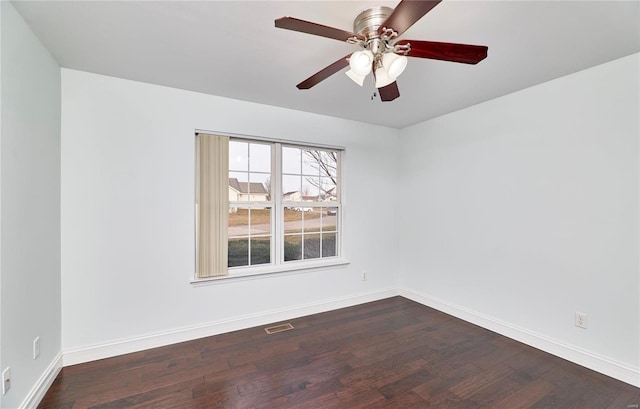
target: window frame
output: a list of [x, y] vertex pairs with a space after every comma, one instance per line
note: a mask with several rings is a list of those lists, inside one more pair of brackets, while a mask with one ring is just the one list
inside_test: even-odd
[[[232, 280], [242, 280], [258, 278], [262, 276], [283, 273], [288, 274], [310, 270], [315, 270], [345, 265], [349, 263], [345, 256], [344, 239], [345, 182], [344, 173], [345, 147], [338, 146], [255, 136], [242, 135], [202, 130], [196, 130], [194, 134], [203, 133], [230, 137], [230, 140], [267, 144], [271, 144], [271, 191], [275, 192], [268, 203], [262, 202], [235, 202], [229, 201], [229, 207], [236, 205], [247, 207], [264, 207], [271, 203], [271, 262], [267, 264], [228, 267], [228, 275], [202, 278], [197, 277], [197, 259], [191, 283], [195, 285], [203, 285]], [[283, 186], [282, 155], [283, 147], [292, 147], [309, 150], [328, 150], [337, 152], [336, 177], [337, 200], [333, 202], [284, 202], [283, 197]], [[300, 205], [300, 207], [309, 207], [326, 209], [330, 207], [338, 209], [336, 216], [336, 256], [284, 261], [284, 252], [285, 229], [284, 224], [284, 203]], [[196, 206], [196, 256], [197, 254], [199, 234], [197, 224], [198, 215]], [[198, 182], [199, 165], [196, 159], [196, 182]], [[198, 153], [196, 144], [196, 158]]]
[[[335, 230], [329, 233], [336, 232], [336, 256], [322, 257], [307, 259], [304, 258], [304, 235], [323, 235], [322, 226], [322, 221], [320, 224], [320, 230], [316, 232], [305, 233], [304, 228], [304, 223], [302, 224], [303, 228], [300, 234], [302, 238], [302, 259], [298, 260], [285, 260], [283, 254], [278, 260], [284, 265], [289, 264], [308, 263], [312, 260], [327, 260], [341, 257], [342, 211], [342, 183], [341, 178], [342, 158], [344, 150], [328, 148], [321, 148], [317, 146], [303, 145], [298, 144], [282, 143], [279, 147], [278, 151], [281, 156], [284, 148], [287, 147], [308, 150], [317, 150], [334, 151], [337, 153], [336, 170], [336, 178], [337, 202], [327, 202], [287, 201], [283, 200], [284, 190], [280, 189], [278, 210], [282, 211], [288, 207], [296, 207], [303, 208], [307, 207], [324, 209], [333, 208], [337, 208], [336, 217], [336, 225]], [[278, 236], [280, 243], [280, 249], [284, 250], [285, 246], [284, 242], [287, 236], [299, 235], [288, 233], [284, 229], [284, 217], [281, 221], [282, 230]], [[287, 173], [281, 168], [277, 178], [281, 183], [285, 175], [297, 175], [299, 174]], [[307, 176], [301, 167], [300, 176], [303, 180]], [[320, 210], [321, 220], [327, 214]], [[301, 210], [302, 219], [304, 220], [305, 212]], [[282, 167], [282, 157], [277, 164]], [[321, 237], [320, 248], [320, 252], [322, 252], [322, 239]]]
[[[253, 200], [241, 201], [228, 201], [228, 205], [230, 209], [234, 207], [238, 209], [242, 208], [255, 209], [259, 208], [270, 209], [270, 243], [272, 243], [275, 237], [274, 222], [274, 209], [277, 205], [272, 194], [269, 201], [257, 201]], [[271, 190], [274, 191], [274, 162], [276, 158], [274, 146], [273, 142], [244, 138], [230, 137], [229, 143], [235, 140], [246, 142], [248, 144], [247, 148], [250, 149], [250, 143], [268, 145], [270, 148], [270, 169], [269, 176], [271, 180]], [[270, 246], [270, 263], [257, 264], [253, 265], [249, 264], [244, 266], [227, 267], [227, 278], [232, 271], [237, 271], [243, 269], [254, 269], [260, 266], [272, 266], [276, 255], [275, 250], [276, 246], [272, 244]], [[249, 218], [247, 242], [248, 248], [247, 261], [251, 264], [251, 222], [251, 218]], [[247, 183], [251, 183], [250, 176], [253, 173], [259, 174], [264, 172], [252, 172], [250, 167], [251, 159], [250, 150], [247, 157], [249, 161], [247, 171], [248, 179]], [[232, 170], [230, 168], [226, 171], [230, 174], [232, 172], [240, 173], [240, 171]], [[251, 198], [251, 192], [249, 187], [249, 198]], [[231, 237], [227, 235], [227, 240]]]

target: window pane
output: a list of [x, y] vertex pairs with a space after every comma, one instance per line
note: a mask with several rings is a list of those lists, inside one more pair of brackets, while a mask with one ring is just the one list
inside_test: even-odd
[[322, 237], [318, 234], [313, 234], [311, 235], [304, 235], [304, 259], [320, 258], [320, 245], [321, 247], [320, 239]]
[[322, 164], [322, 168], [321, 175], [333, 177], [335, 179], [337, 176], [337, 155], [338, 155], [336, 151], [321, 151], [320, 160]]
[[284, 240], [284, 261], [302, 260], [302, 235], [285, 235]]
[[229, 172], [229, 202], [240, 201], [248, 201], [247, 187], [248, 177], [248, 173], [240, 172]]
[[229, 170], [248, 171], [248, 143], [231, 140], [229, 143]]
[[271, 146], [265, 144], [251, 143], [249, 147], [249, 170], [253, 172], [260, 172], [271, 173]]
[[336, 233], [331, 233], [327, 234], [322, 234], [322, 257], [333, 257], [337, 255], [337, 246]]
[[320, 201], [319, 188], [320, 182], [320, 178], [316, 177], [304, 176], [303, 179], [303, 200], [307, 201], [311, 201], [315, 202]]
[[337, 225], [337, 214], [338, 210], [337, 207], [328, 207], [322, 209], [326, 211], [322, 214], [322, 231], [325, 232], [332, 231], [336, 231]]
[[251, 226], [250, 233], [252, 236], [263, 235], [269, 235], [271, 231], [271, 209], [261, 208], [250, 208], [250, 218]]
[[283, 201], [301, 201], [301, 194], [302, 190], [301, 186], [302, 184], [302, 178], [299, 176], [285, 175], [282, 177]]
[[248, 239], [230, 239], [228, 242], [228, 267], [244, 266], [248, 265]]
[[321, 225], [321, 208], [313, 208], [307, 207], [303, 213], [303, 221], [304, 221], [303, 225], [305, 233], [310, 232], [319, 232]]
[[271, 261], [271, 254], [270, 237], [257, 237], [251, 239], [251, 265], [265, 264], [269, 264]]
[[298, 148], [286, 147], [282, 147], [282, 169], [283, 173], [292, 174], [301, 174], [301, 150]]
[[321, 152], [323, 151], [315, 150], [304, 150], [302, 163], [303, 165], [302, 172], [304, 175], [315, 176], [319, 176], [321, 173], [321, 166], [323, 158]]
[[284, 208], [284, 229], [285, 233], [301, 233], [303, 224], [302, 223], [302, 212], [291, 209]]
[[248, 182], [249, 173], [245, 172], [231, 171], [229, 173], [229, 178], [231, 179], [235, 179], [240, 182]]
[[249, 194], [248, 199], [251, 201], [269, 201], [269, 190], [267, 189], [267, 185], [270, 189], [270, 175], [261, 173], [249, 173], [249, 179], [248, 190]]
[[228, 243], [229, 247], [229, 267], [236, 267], [249, 265], [271, 263], [271, 214], [272, 210], [269, 208], [231, 207], [232, 211], [229, 215], [229, 224], [228, 231], [229, 239]]
[[228, 218], [228, 237], [233, 238], [231, 237], [246, 236], [249, 234], [249, 208], [243, 208], [230, 206], [230, 212]]
[[336, 186], [332, 178], [326, 177], [322, 177], [320, 181], [320, 194], [323, 201], [337, 201], [337, 191]]

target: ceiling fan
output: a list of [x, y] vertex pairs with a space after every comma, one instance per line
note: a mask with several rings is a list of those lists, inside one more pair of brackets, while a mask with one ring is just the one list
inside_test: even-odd
[[341, 58], [308, 78], [297, 85], [297, 89], [308, 89], [350, 65], [350, 70], [346, 73], [353, 81], [362, 86], [367, 75], [373, 71], [376, 86], [382, 101], [392, 101], [400, 95], [396, 79], [404, 70], [407, 64], [407, 57], [425, 58], [472, 64], [476, 64], [486, 58], [488, 47], [484, 46], [413, 40], [396, 40], [411, 26], [443, 0], [402, 0], [395, 9], [387, 7], [375, 7], [364, 10], [355, 17], [353, 32], [343, 30], [291, 17], [282, 17], [275, 20], [275, 27], [311, 34], [359, 45], [362, 49]]

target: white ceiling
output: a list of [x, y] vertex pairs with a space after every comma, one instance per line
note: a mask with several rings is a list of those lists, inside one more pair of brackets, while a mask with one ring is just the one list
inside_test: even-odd
[[295, 85], [331, 63], [357, 49], [355, 45], [274, 27], [274, 18], [291, 16], [351, 31], [354, 17], [362, 10], [375, 5], [395, 6], [397, 1], [106, 1], [13, 1], [14, 5], [61, 66], [101, 74], [371, 123], [401, 128], [640, 51], [640, 1], [468, 1], [444, 0], [400, 38], [485, 45], [489, 47], [488, 58], [476, 65], [472, 65], [413, 58], [398, 81], [401, 97], [392, 102], [372, 100], [373, 84], [369, 81], [362, 89], [340, 72], [309, 90], [299, 91]]

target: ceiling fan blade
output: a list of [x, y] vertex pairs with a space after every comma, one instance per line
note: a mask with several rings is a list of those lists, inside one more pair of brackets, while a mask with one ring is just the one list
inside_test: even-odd
[[386, 86], [377, 89], [378, 90], [381, 100], [385, 102], [392, 101], [400, 96], [399, 90], [396, 81]]
[[321, 70], [297, 85], [297, 89], [308, 89], [316, 85], [349, 65], [347, 58], [352, 54], [348, 54], [330, 65]]
[[487, 57], [488, 47], [475, 45], [436, 42], [412, 40], [400, 40], [394, 45], [403, 45], [410, 44], [411, 49], [407, 56], [421, 58], [435, 59], [440, 60], [472, 64], [476, 64]]
[[402, 0], [396, 7], [392, 13], [382, 25], [378, 29], [378, 34], [382, 34], [384, 28], [390, 28], [397, 32], [398, 36], [402, 35], [403, 33], [428, 12], [443, 0]]
[[342, 41], [346, 41], [350, 38], [355, 37], [364, 41], [364, 37], [351, 32], [311, 22], [291, 17], [282, 17], [275, 20], [275, 27], [301, 32]]

